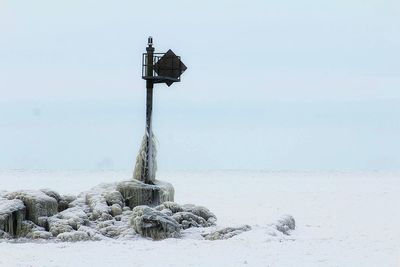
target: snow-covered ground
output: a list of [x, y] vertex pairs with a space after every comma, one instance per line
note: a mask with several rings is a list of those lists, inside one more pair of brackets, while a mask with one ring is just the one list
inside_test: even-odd
[[[228, 240], [216, 241], [202, 240], [190, 230], [185, 233], [181, 239], [169, 239], [161, 241], [153, 241], [137, 237], [133, 240], [113, 241], [94, 241], [71, 243], [59, 242], [37, 243], [20, 243], [0, 242], [0, 266], [171, 266], [175, 267], [186, 266], [328, 266], [400, 266], [400, 214], [396, 208], [400, 200], [400, 173], [388, 173], [292, 172], [232, 171], [212, 171], [208, 172], [190, 172], [158, 173], [158, 179], [169, 181], [175, 186], [176, 194], [175, 201], [182, 204], [191, 203], [207, 207], [218, 216], [217, 226], [232, 226], [249, 223], [254, 229]], [[83, 172], [79, 171], [63, 172], [37, 171], [0, 171], [1, 190], [52, 188], [61, 193], [78, 193], [103, 182], [127, 180], [131, 175], [130, 171]], [[284, 214], [292, 214], [296, 220], [296, 229], [286, 238], [268, 236], [268, 225]]]

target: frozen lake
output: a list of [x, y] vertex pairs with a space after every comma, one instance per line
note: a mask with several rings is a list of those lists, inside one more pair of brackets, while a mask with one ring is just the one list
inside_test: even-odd
[[[208, 241], [196, 239], [188, 233], [180, 239], [171, 239], [160, 241], [152, 241], [140, 238], [134, 240], [67, 243], [25, 243], [19, 244], [0, 242], [0, 266], [175, 266], [362, 266], [400, 266], [400, 216], [396, 209], [396, 205], [400, 200], [400, 173], [375, 172], [363, 173], [329, 172], [274, 172], [252, 171], [208, 171], [206, 172], [166, 172], [158, 174], [158, 179], [171, 182], [176, 189], [175, 201], [182, 204], [191, 203], [207, 207], [218, 216], [217, 226], [251, 225], [253, 230], [228, 240], [218, 241]], [[75, 171], [66, 172], [48, 171], [0, 171], [1, 190], [5, 190], [50, 188], [62, 193], [78, 193], [103, 182], [119, 181], [129, 179], [131, 175], [130, 171], [95, 171], [91, 172]], [[267, 235], [265, 226], [285, 214], [293, 215], [296, 220], [297, 228], [289, 237], [279, 240]]]

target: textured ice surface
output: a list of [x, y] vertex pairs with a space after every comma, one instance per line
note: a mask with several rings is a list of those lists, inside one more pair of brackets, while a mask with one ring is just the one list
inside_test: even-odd
[[165, 214], [161, 212], [147, 206], [138, 206], [133, 209], [133, 212], [131, 220], [131, 224], [135, 231], [141, 235], [147, 237], [157, 240], [168, 238], [175, 238], [180, 237], [180, 226], [172, 217]]
[[6, 194], [6, 198], [11, 200], [12, 199], [17, 199], [22, 200], [26, 208], [26, 219], [30, 220], [36, 224], [43, 226], [40, 217], [46, 217], [54, 215], [58, 212], [58, 205], [57, 200], [47, 195], [41, 191], [27, 190], [23, 190], [21, 191], [17, 191]]
[[247, 231], [251, 230], [251, 226], [247, 225], [241, 225], [243, 226], [233, 227], [228, 227], [218, 230], [212, 232], [207, 234], [203, 234], [203, 237], [208, 240], [217, 240], [228, 239]]
[[174, 189], [172, 184], [165, 182], [157, 180], [153, 182], [155, 184], [146, 184], [138, 180], [132, 179], [132, 180], [120, 182], [117, 186], [116, 190], [120, 192], [125, 200], [125, 205], [129, 206], [132, 209], [138, 205], [142, 205], [155, 206], [167, 201], [174, 201]]
[[17, 237], [19, 236], [21, 232], [22, 222], [25, 217], [25, 207], [22, 201], [17, 199], [8, 200], [0, 197], [0, 230], [12, 236]]

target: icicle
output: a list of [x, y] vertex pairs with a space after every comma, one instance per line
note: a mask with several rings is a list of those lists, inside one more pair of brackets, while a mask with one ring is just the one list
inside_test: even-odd
[[[133, 178], [142, 181], [146, 182], [145, 177], [146, 169], [148, 169], [149, 178], [148, 176], [149, 181], [154, 182], [155, 180], [155, 176], [157, 168], [156, 157], [157, 151], [156, 144], [156, 140], [153, 132], [152, 131], [149, 138], [148, 132], [144, 135], [142, 143], [137, 157], [133, 175]], [[148, 159], [146, 151], [149, 151], [150, 156], [149, 158], [149, 162], [147, 162]], [[146, 148], [149, 143], [149, 149]], [[150, 137], [150, 142], [148, 141]]]

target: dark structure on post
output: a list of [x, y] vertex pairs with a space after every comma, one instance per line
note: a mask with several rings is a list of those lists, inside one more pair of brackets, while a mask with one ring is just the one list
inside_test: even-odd
[[155, 180], [156, 164], [156, 148], [152, 128], [152, 114], [153, 92], [154, 83], [166, 83], [169, 87], [175, 82], [180, 82], [180, 75], [187, 69], [178, 56], [171, 50], [169, 50], [165, 53], [154, 53], [153, 41], [152, 37], [148, 37], [148, 45], [142, 59], [142, 78], [146, 80], [146, 131], [136, 162], [133, 178], [141, 181], [147, 184], [154, 184]]

